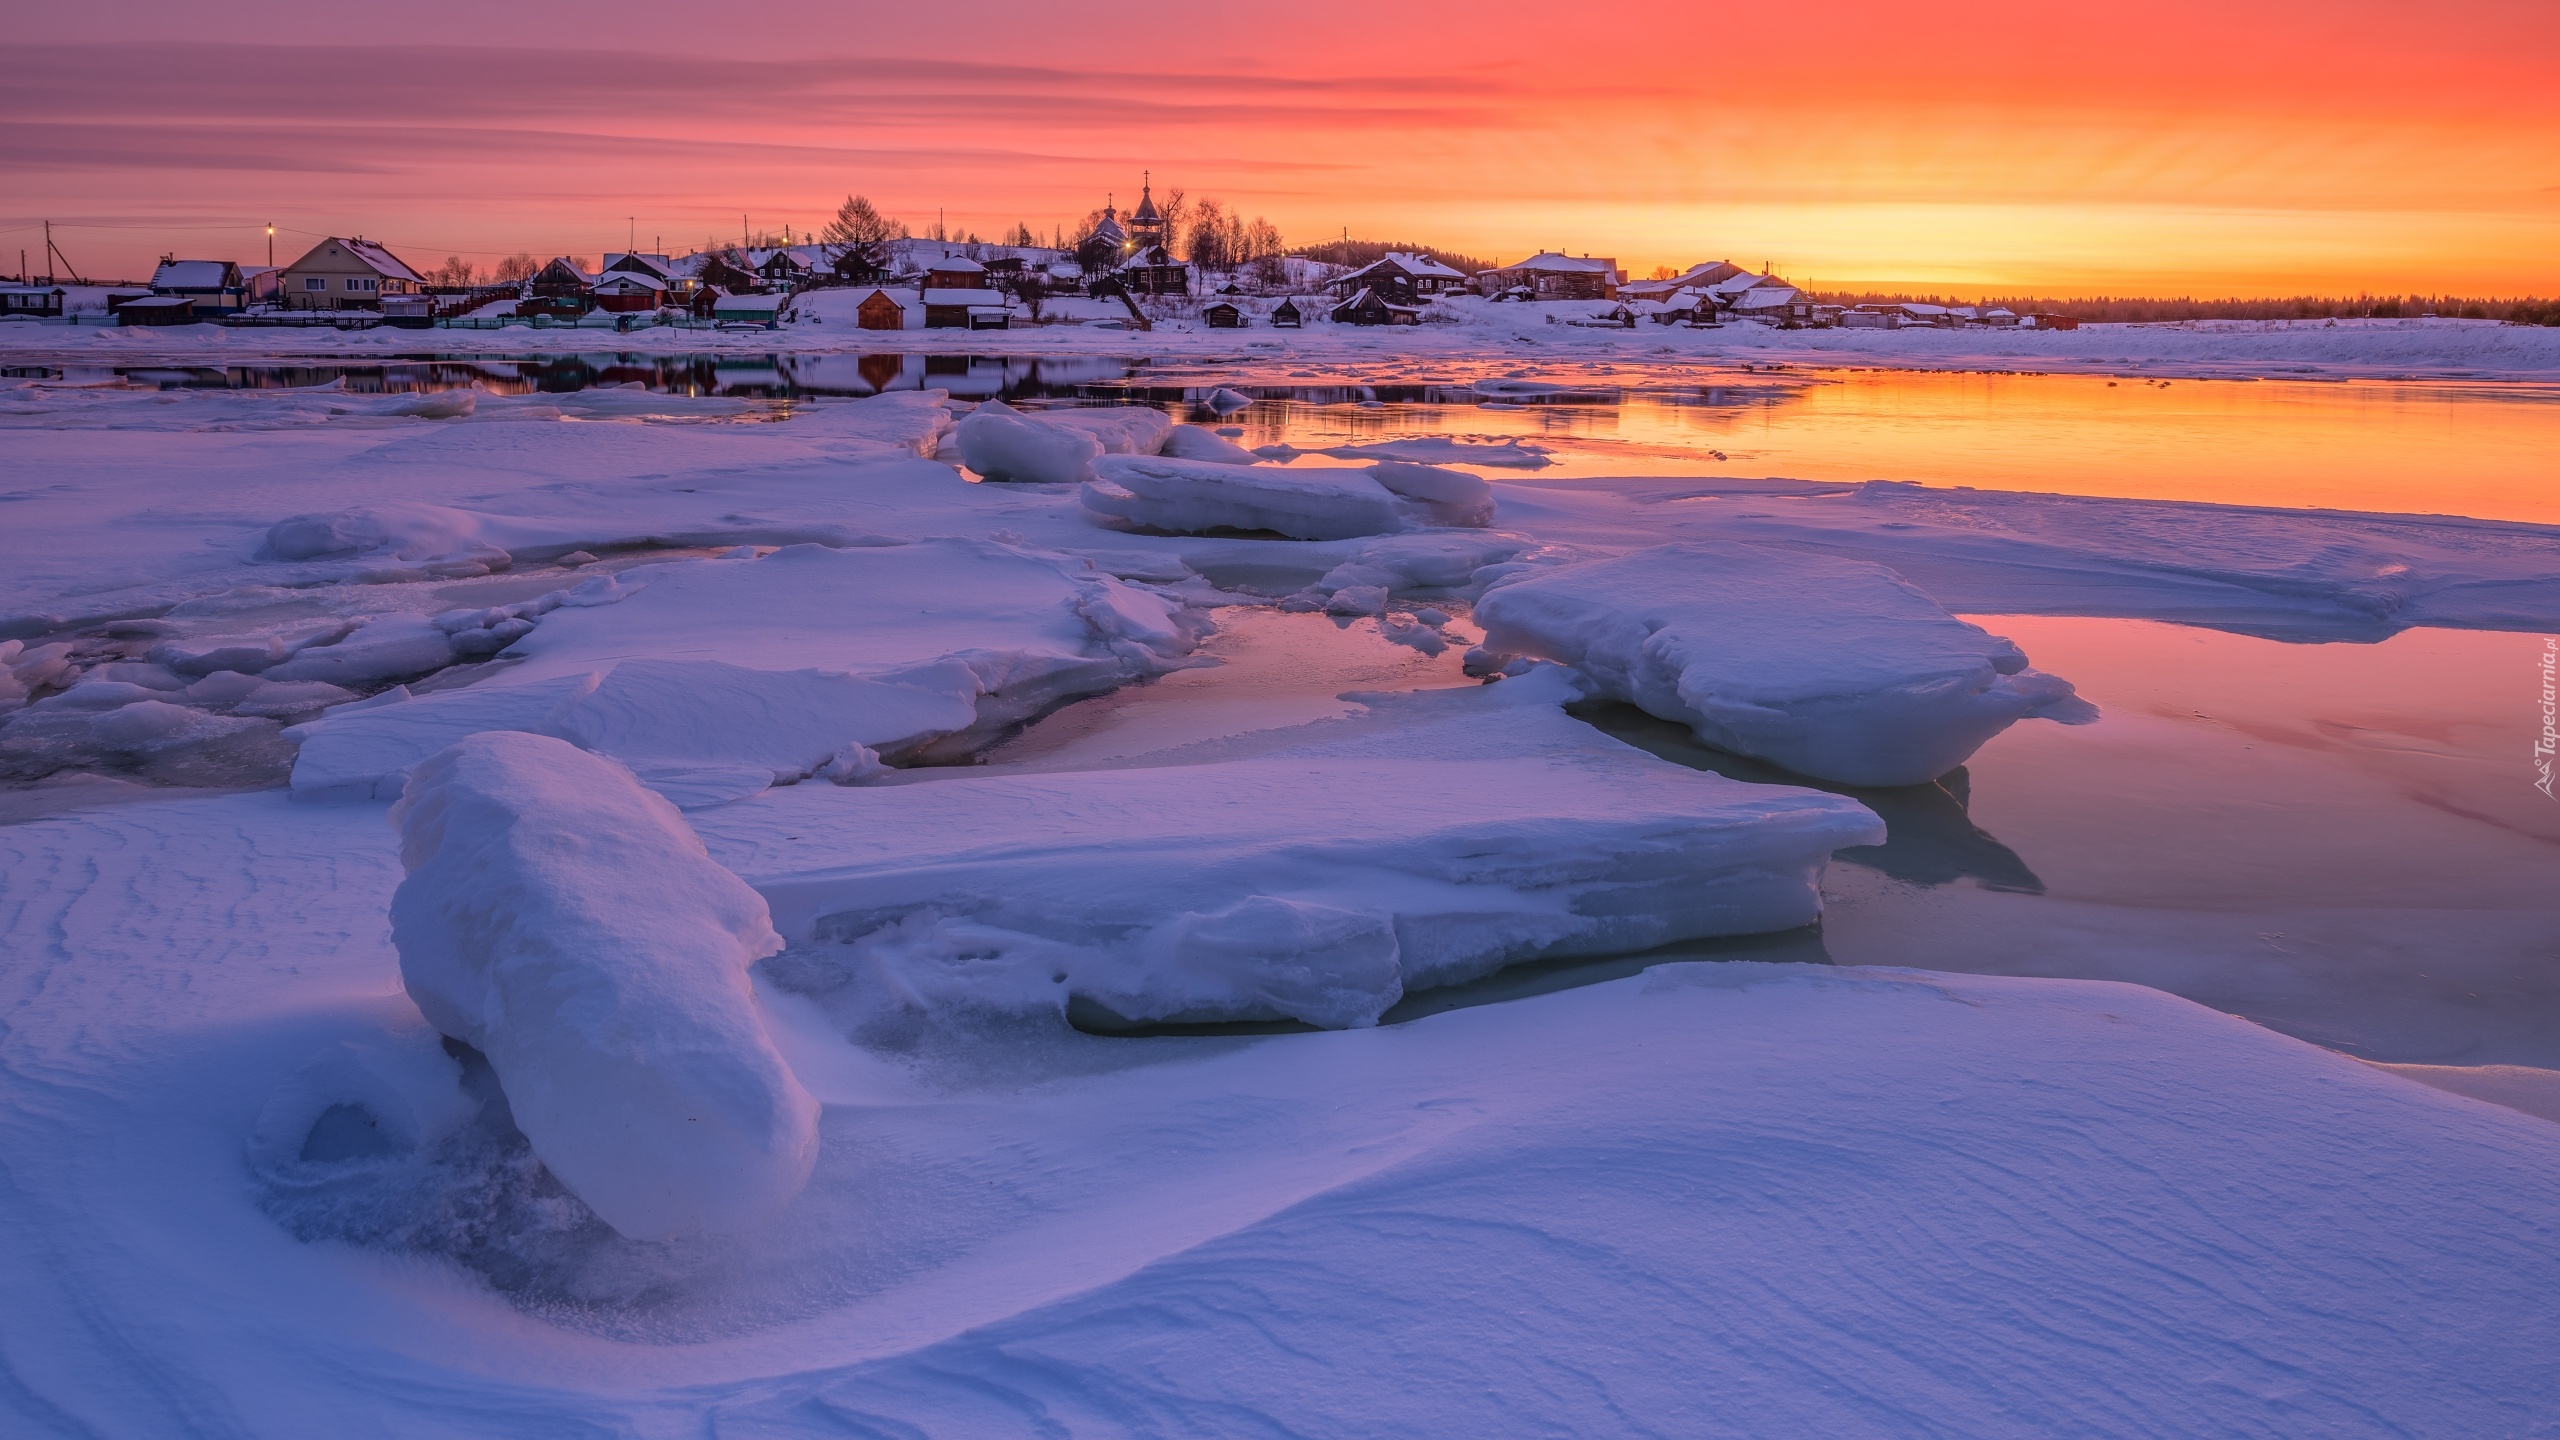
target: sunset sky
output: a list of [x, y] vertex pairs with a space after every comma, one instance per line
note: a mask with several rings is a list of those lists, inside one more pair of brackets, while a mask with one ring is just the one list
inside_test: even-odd
[[2560, 292], [2560, 3], [2466, 0], [2418, 9], [2353, 0], [2176, 0], [2142, 5], [1809, 3], [1786, 6], [1297, 3], [1250, 6], [867, 5], [780, 0], [736, 8], [660, 0], [563, 7], [466, 1], [398, 8], [267, 0], [222, 7], [98, 1], [13, 14], [9, 79], [0, 88], [0, 268], [40, 253], [44, 218], [84, 272], [136, 276], [161, 252], [263, 261], [270, 219], [284, 260], [328, 232], [378, 237], [414, 263], [620, 249], [629, 227], [672, 248], [823, 219], [852, 190], [923, 230], [941, 208], [955, 231], [1069, 224], [1111, 193], [1132, 200], [1141, 174], [1273, 219], [1293, 243], [1338, 235], [1425, 240], [1495, 259], [1543, 248], [1614, 255], [1633, 270], [1717, 258], [1770, 263], [1799, 283], [2211, 295], [2355, 291]]

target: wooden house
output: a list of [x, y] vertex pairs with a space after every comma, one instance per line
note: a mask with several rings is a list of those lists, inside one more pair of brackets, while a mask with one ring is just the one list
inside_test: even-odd
[[1190, 270], [1186, 263], [1174, 259], [1163, 243], [1140, 245], [1115, 274], [1126, 292], [1137, 294], [1162, 295], [1167, 294], [1188, 295], [1190, 287]]
[[998, 329], [1010, 328], [1010, 314], [1002, 293], [982, 286], [971, 288], [933, 288], [929, 286], [920, 291], [925, 328]]
[[1385, 325], [1419, 325], [1421, 312], [1413, 306], [1395, 304], [1371, 289], [1365, 288], [1331, 311], [1329, 317], [1332, 323], [1366, 326]]
[[988, 288], [988, 267], [966, 257], [945, 255], [930, 262], [924, 271], [922, 287], [931, 290], [976, 290]]
[[1284, 298], [1271, 314], [1270, 323], [1275, 328], [1302, 328], [1304, 321], [1303, 314], [1293, 298]]
[[1334, 279], [1329, 287], [1337, 296], [1348, 297], [1363, 288], [1373, 289], [1394, 304], [1411, 305], [1431, 296], [1462, 291], [1468, 287], [1468, 277], [1453, 268], [1418, 254], [1390, 251], [1375, 263]]
[[769, 251], [749, 253], [751, 267], [765, 286], [788, 291], [810, 278], [813, 269], [791, 248], [778, 248]]
[[200, 318], [196, 313], [195, 297], [182, 295], [150, 295], [130, 298], [113, 307], [119, 323], [128, 326], [158, 326], [193, 324]]
[[64, 312], [66, 289], [57, 286], [11, 285], [0, 287], [0, 319], [31, 319], [60, 317]]
[[692, 277], [700, 288], [717, 290], [727, 294], [749, 293], [762, 288], [762, 279], [755, 271], [738, 264], [719, 254], [702, 256]]
[[528, 317], [577, 318], [596, 308], [595, 279], [571, 263], [567, 257], [555, 257], [528, 281], [517, 314]]
[[857, 328], [871, 330], [902, 330], [906, 328], [907, 307], [885, 289], [875, 289], [861, 300], [857, 308]]
[[1202, 308], [1201, 315], [1205, 323], [1212, 328], [1246, 328], [1246, 319], [1242, 310], [1232, 302], [1220, 301]]
[[163, 256], [150, 283], [155, 296], [184, 297], [193, 301], [189, 311], [198, 318], [239, 313], [246, 306], [247, 286], [237, 262], [177, 259]]
[[597, 309], [615, 313], [635, 313], [655, 311], [667, 305], [669, 286], [665, 279], [656, 275], [634, 270], [607, 272], [598, 278], [590, 290]]
[[329, 237], [284, 269], [281, 279], [282, 299], [292, 309], [377, 309], [382, 295], [413, 293], [424, 284], [423, 278], [381, 245], [357, 237]]
[[1617, 300], [1618, 272], [1613, 260], [1605, 258], [1574, 257], [1555, 252], [1542, 252], [1518, 263], [1478, 273], [1475, 279], [1476, 288], [1486, 296], [1525, 291], [1525, 298], [1537, 300]]

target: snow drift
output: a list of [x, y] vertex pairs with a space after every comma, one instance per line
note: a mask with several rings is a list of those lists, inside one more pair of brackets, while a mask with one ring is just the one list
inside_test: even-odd
[[2070, 684], [2031, 669], [2017, 647], [1947, 613], [1884, 567], [1741, 545], [1693, 543], [1655, 547], [1615, 559], [1520, 576], [1489, 590], [1474, 610], [1489, 652], [1533, 655], [1573, 665], [1608, 695], [1693, 728], [1703, 742], [1841, 783], [1880, 786], [1924, 783], [1948, 772], [2015, 720], [2072, 697]]
[[766, 1220], [799, 1193], [816, 1162], [818, 1106], [791, 1075], [763, 1029], [746, 976], [748, 965], [781, 947], [759, 896], [712, 861], [669, 803], [639, 786], [623, 767], [550, 738], [503, 732], [472, 736], [423, 765], [392, 812], [407, 873], [390, 906], [405, 988], [432, 1025], [486, 1053], [521, 1129], [549, 1170], [619, 1232], [634, 1239], [735, 1232]]

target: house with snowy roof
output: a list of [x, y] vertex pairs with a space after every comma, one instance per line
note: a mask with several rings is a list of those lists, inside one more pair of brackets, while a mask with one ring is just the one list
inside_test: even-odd
[[1474, 279], [1478, 292], [1491, 296], [1511, 295], [1532, 300], [1616, 300], [1620, 273], [1612, 259], [1568, 256], [1558, 252], [1542, 252], [1517, 263], [1480, 272]]
[[1397, 304], [1411, 305], [1430, 296], [1461, 291], [1469, 288], [1469, 277], [1452, 267], [1418, 254], [1390, 251], [1376, 262], [1335, 278], [1328, 286], [1336, 296], [1347, 298], [1362, 289], [1372, 289]]
[[282, 271], [282, 301], [293, 309], [378, 309], [383, 294], [414, 294], [425, 284], [423, 277], [378, 243], [358, 237], [328, 237]]
[[817, 247], [795, 247], [750, 249], [746, 254], [747, 265], [765, 285], [786, 290], [804, 282], [820, 268], [808, 251]]
[[1726, 311], [1732, 318], [1759, 322], [1784, 328], [1802, 328], [1811, 324], [1814, 317], [1814, 303], [1794, 287], [1781, 283], [1769, 283], [1754, 286], [1732, 297]]
[[1700, 289], [1744, 274], [1744, 269], [1728, 261], [1702, 262], [1676, 276], [1655, 280], [1626, 282], [1620, 286], [1620, 298], [1629, 301], [1645, 300], [1660, 301], [1668, 300], [1683, 290]]
[[247, 286], [238, 263], [229, 261], [201, 260], [178, 260], [171, 256], [163, 256], [151, 280], [152, 292], [159, 297], [182, 297], [193, 301], [188, 312], [195, 318], [235, 314], [246, 307]]
[[1372, 288], [1363, 287], [1329, 313], [1331, 323], [1365, 326], [1388, 325], [1417, 325], [1421, 323], [1421, 313], [1418, 307], [1396, 303]]
[[556, 318], [577, 318], [597, 308], [595, 286], [599, 278], [582, 270], [568, 257], [555, 257], [526, 282], [517, 312], [521, 317], [548, 316]]
[[0, 286], [0, 319], [33, 319], [59, 317], [63, 314], [67, 290], [60, 286], [21, 285]]
[[589, 291], [598, 309], [618, 313], [636, 313], [656, 310], [669, 304], [671, 287], [665, 278], [640, 270], [614, 270], [599, 275]]

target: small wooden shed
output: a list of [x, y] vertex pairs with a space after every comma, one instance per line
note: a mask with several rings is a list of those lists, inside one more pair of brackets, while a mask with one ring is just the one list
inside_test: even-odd
[[1284, 298], [1274, 310], [1270, 318], [1271, 325], [1276, 328], [1302, 328], [1304, 321], [1303, 315], [1293, 299]]
[[1247, 322], [1243, 312], [1238, 306], [1229, 302], [1221, 301], [1204, 307], [1201, 314], [1206, 324], [1213, 328], [1246, 328]]
[[903, 330], [906, 326], [906, 307], [884, 289], [875, 289], [860, 301], [857, 310], [857, 326], [869, 330]]

